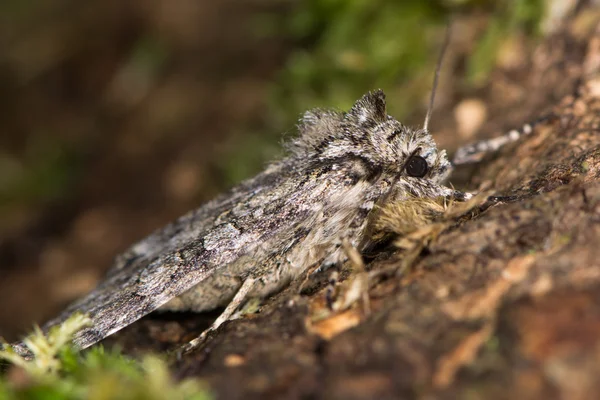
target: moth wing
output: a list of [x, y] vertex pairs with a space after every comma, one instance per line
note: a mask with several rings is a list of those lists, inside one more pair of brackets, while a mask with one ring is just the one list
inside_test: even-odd
[[[74, 339], [74, 343], [81, 348], [85, 348], [99, 341], [153, 311], [172, 298], [177, 296], [195, 285], [213, 273], [216, 266], [210, 262], [194, 261], [191, 252], [184, 249], [181, 253], [173, 252], [159, 256], [149, 262], [138, 263], [135, 267], [122, 269], [114, 272], [91, 292], [65, 309], [57, 318], [48, 322], [44, 327], [44, 331], [55, 325], [60, 324], [76, 312], [89, 315], [92, 321], [91, 326], [78, 332]], [[197, 249], [200, 255], [203, 250]]]
[[[93, 324], [77, 333], [73, 343], [82, 348], [86, 348], [153, 311], [168, 301], [190, 289], [225, 266], [246, 255], [271, 236], [280, 234], [275, 226], [265, 226], [262, 210], [268, 201], [269, 220], [278, 225], [285, 220], [292, 226], [311, 212], [307, 209], [300, 210], [298, 205], [287, 201], [298, 188], [299, 179], [289, 179], [294, 170], [282, 170], [272, 167], [253, 179], [247, 181], [202, 207], [187, 214], [134, 245], [117, 260], [103, 281], [91, 292], [65, 309], [59, 316], [44, 325], [44, 331], [64, 321], [76, 312], [89, 315]], [[254, 208], [262, 206], [260, 213]]]

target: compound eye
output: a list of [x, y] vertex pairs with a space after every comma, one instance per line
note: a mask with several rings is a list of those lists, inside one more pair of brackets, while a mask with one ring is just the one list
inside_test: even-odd
[[427, 174], [428, 170], [428, 165], [426, 160], [422, 157], [415, 155], [408, 160], [406, 165], [405, 170], [408, 175], [412, 177], [422, 178]]

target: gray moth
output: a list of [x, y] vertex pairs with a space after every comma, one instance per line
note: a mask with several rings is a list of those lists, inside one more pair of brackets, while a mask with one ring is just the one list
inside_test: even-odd
[[[135, 244], [117, 258], [103, 281], [91, 292], [65, 309], [59, 316], [43, 326], [44, 331], [63, 322], [76, 312], [90, 315], [93, 324], [77, 333], [74, 342], [79, 348], [86, 348], [156, 310], [200, 312], [226, 306], [223, 312], [206, 332], [192, 343], [192, 347], [200, 342], [205, 334], [229, 319], [248, 297], [265, 297], [280, 290], [310, 269], [344, 262], [348, 259], [343, 244], [349, 244], [361, 252], [368, 243], [367, 226], [372, 209], [391, 201], [398, 202], [411, 198], [451, 198], [463, 200], [472, 196], [443, 185], [453, 167], [444, 150], [438, 150], [428, 130], [428, 126], [439, 68], [439, 63], [424, 128], [414, 129], [406, 126], [387, 114], [385, 94], [380, 90], [367, 93], [346, 112], [316, 109], [305, 113], [298, 124], [298, 136], [285, 145], [286, 156], [270, 165], [261, 173], [180, 218]], [[459, 149], [454, 165], [478, 161], [481, 155], [499, 148], [498, 138]], [[531, 133], [531, 125], [523, 131], [502, 136], [501, 145], [518, 139], [521, 133]], [[15, 344], [15, 351], [24, 354], [29, 353], [21, 344]]]
[[347, 258], [341, 243], [345, 240], [360, 250], [369, 214], [381, 201], [398, 201], [410, 197], [444, 197], [465, 198], [464, 194], [442, 185], [452, 168], [444, 150], [438, 150], [427, 129], [410, 129], [387, 114], [385, 96], [381, 89], [366, 94], [347, 112], [313, 110], [305, 113], [298, 124], [298, 136], [286, 144], [287, 156], [269, 165], [264, 171], [138, 242], [117, 258], [114, 264], [97, 288], [65, 309], [58, 317], [48, 322], [43, 329], [59, 324], [76, 312], [88, 314], [93, 324], [78, 333], [74, 341], [79, 348], [88, 347], [157, 309], [175, 311], [204, 311], [229, 305], [213, 325], [213, 329], [229, 318], [246, 297], [264, 297], [279, 290], [312, 267], [342, 263]]

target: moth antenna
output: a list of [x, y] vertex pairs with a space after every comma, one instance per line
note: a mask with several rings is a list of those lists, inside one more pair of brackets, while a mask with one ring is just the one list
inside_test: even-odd
[[518, 140], [522, 137], [531, 134], [534, 128], [542, 124], [556, 119], [558, 117], [552, 111], [534, 120], [525, 124], [519, 129], [513, 129], [501, 136], [483, 140], [460, 147], [456, 152], [451, 164], [455, 166], [460, 165], [476, 163], [480, 161], [486, 156], [497, 151], [504, 146]]
[[452, 23], [450, 20], [447, 27], [444, 40], [439, 56], [436, 66], [429, 104], [423, 126], [423, 130], [428, 131], [428, 126], [430, 121], [434, 103], [437, 86], [438, 85], [439, 75], [444, 56], [448, 46], [451, 37]]

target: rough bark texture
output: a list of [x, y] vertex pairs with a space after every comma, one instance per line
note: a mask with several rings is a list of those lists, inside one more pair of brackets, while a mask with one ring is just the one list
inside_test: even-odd
[[[488, 187], [498, 194], [518, 196], [514, 202], [497, 205], [462, 218], [432, 241], [412, 265], [400, 274], [387, 274], [369, 289], [370, 310], [367, 314], [359, 302], [347, 312], [329, 317], [317, 330], [313, 324], [315, 304], [326, 297], [325, 278], [307, 283], [301, 296], [296, 285], [266, 301], [260, 312], [223, 325], [198, 352], [185, 355], [173, 364], [179, 376], [197, 376], [206, 380], [220, 398], [341, 398], [348, 399], [425, 397], [440, 398], [563, 398], [574, 399], [597, 398], [600, 393], [600, 269], [600, 80], [595, 74], [600, 63], [600, 39], [595, 23], [575, 18], [567, 28], [548, 38], [532, 55], [530, 64], [518, 71], [494, 73], [491, 89], [485, 96], [491, 117], [482, 130], [482, 137], [500, 133], [497, 129], [518, 126], [551, 110], [557, 118], [538, 126], [532, 134], [471, 169], [470, 188]], [[127, 348], [157, 348], [156, 340], [167, 346], [189, 339], [209, 322], [193, 317], [169, 321], [162, 316], [145, 319], [112, 338]], [[382, 260], [375, 260], [366, 266], [371, 272], [390, 267], [403, 258], [400, 252]], [[325, 340], [324, 331], [338, 333]], [[467, 176], [465, 169], [456, 176]], [[151, 338], [145, 346], [143, 338]]]

